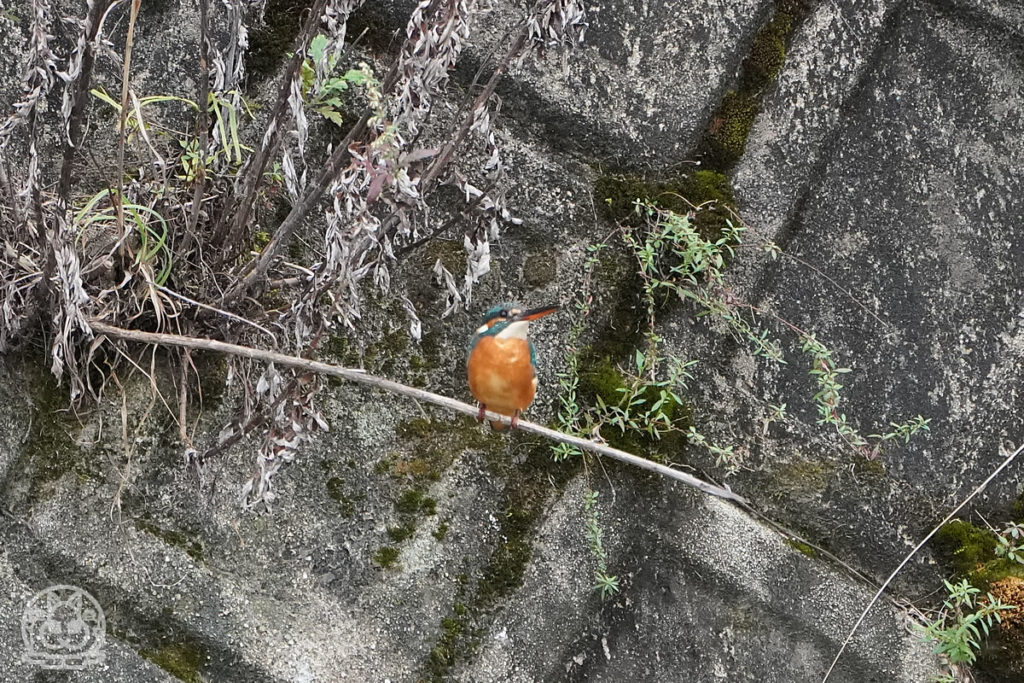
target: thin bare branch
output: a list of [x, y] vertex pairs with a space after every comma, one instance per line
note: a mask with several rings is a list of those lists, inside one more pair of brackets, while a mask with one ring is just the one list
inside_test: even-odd
[[[150, 344], [204, 350], [235, 355], [255, 360], [348, 380], [414, 399], [431, 403], [462, 414], [477, 416], [479, 409], [468, 404], [446, 397], [368, 374], [360, 370], [345, 368], [289, 355], [208, 339], [161, 333], [153, 333], [123, 329], [96, 320], [90, 322], [94, 331], [114, 338]], [[669, 477], [707, 493], [743, 504], [748, 504], [744, 498], [725, 488], [713, 485], [688, 474], [603, 444], [558, 432], [530, 422], [518, 421], [517, 426], [521, 430], [615, 459], [628, 464]], [[485, 417], [489, 420], [510, 424], [510, 417], [487, 411]]]
[[977, 487], [938, 524], [933, 528], [923, 540], [918, 543], [889, 576], [873, 596], [848, 634], [823, 678], [821, 683], [826, 683], [829, 677], [846, 648], [871, 609], [896, 576], [924, 545], [971, 500], [990, 483], [1024, 451], [1024, 443], [1010, 455]]
[[274, 347], [279, 347], [277, 339], [273, 332], [258, 324], [241, 316], [235, 314], [198, 301], [170, 289], [164, 286], [153, 284], [158, 290], [168, 295], [200, 308], [207, 310], [251, 326], [267, 335], [273, 343]]

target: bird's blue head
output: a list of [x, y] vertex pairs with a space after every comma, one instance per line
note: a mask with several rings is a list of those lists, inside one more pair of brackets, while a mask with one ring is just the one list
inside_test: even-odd
[[481, 325], [475, 332], [471, 340], [470, 351], [482, 337], [493, 335], [509, 334], [525, 337], [526, 325], [515, 325], [519, 323], [527, 323], [550, 314], [558, 310], [558, 306], [549, 306], [527, 310], [523, 310], [515, 304], [506, 302], [493, 307], [485, 315]]

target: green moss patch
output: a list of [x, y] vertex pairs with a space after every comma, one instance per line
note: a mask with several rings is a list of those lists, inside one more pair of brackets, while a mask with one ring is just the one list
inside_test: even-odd
[[200, 670], [206, 658], [205, 650], [198, 643], [191, 641], [172, 643], [157, 649], [142, 649], [139, 654], [180, 680], [189, 683], [201, 683], [203, 679], [200, 675]]
[[796, 21], [791, 9], [777, 8], [771, 19], [756, 34], [742, 68], [745, 90], [755, 91], [775, 81], [779, 74], [785, 61], [787, 42], [793, 31]]
[[416, 528], [414, 524], [405, 524], [405, 525], [390, 527], [387, 530], [388, 537], [395, 543], [400, 543], [412, 537]]
[[181, 549], [190, 557], [198, 562], [205, 562], [202, 542], [194, 537], [177, 530], [164, 528], [145, 519], [137, 519], [133, 521], [136, 528], [157, 538], [168, 545]]
[[[501, 510], [495, 516], [499, 523], [498, 541], [487, 562], [475, 577], [461, 576], [452, 610], [441, 622], [437, 642], [430, 652], [424, 665], [426, 677], [434, 681], [447, 680], [452, 666], [472, 653], [478, 646], [486, 624], [476, 617], [490, 611], [519, 588], [532, 555], [532, 538], [539, 520], [543, 514], [549, 495], [562, 489], [581, 465], [579, 460], [559, 464], [552, 461], [548, 444], [538, 444], [531, 448], [523, 465], [510, 467], [505, 459], [495, 463], [496, 475], [507, 478]], [[523, 438], [521, 434], [512, 438]]]
[[594, 197], [604, 217], [611, 222], [639, 226], [641, 222], [635, 212], [635, 201], [651, 202], [666, 210], [682, 215], [691, 214], [694, 228], [704, 239], [715, 240], [719, 238], [736, 208], [733, 189], [726, 175], [713, 170], [698, 170], [687, 174], [663, 178], [653, 178], [632, 174], [612, 173], [601, 176], [595, 183]]
[[811, 558], [818, 558], [818, 552], [811, 546], [803, 542], [793, 538], [785, 538], [784, 540], [786, 544], [803, 554]]
[[[686, 443], [684, 435], [693, 424], [693, 409], [689, 404], [670, 397], [662, 404], [660, 411], [673, 423], [673, 430], [664, 434], [659, 438], [635, 429], [622, 430], [610, 425], [601, 430], [602, 437], [613, 447], [660, 462], [665, 462], [679, 455]], [[609, 406], [621, 405], [625, 395], [620, 389], [627, 389], [627, 379], [609, 355], [595, 355], [599, 352], [595, 348], [583, 349], [580, 358], [580, 369], [577, 396], [579, 403], [584, 406], [597, 406], [599, 400]], [[644, 406], [652, 406], [660, 398], [658, 389], [652, 386], [647, 388], [638, 398], [643, 400]], [[641, 407], [634, 406], [633, 411]]]
[[1024, 565], [996, 556], [995, 551], [997, 544], [996, 535], [988, 529], [979, 527], [962, 520], [953, 520], [942, 527], [933, 538], [934, 547], [945, 557], [959, 578], [967, 578], [972, 584], [985, 591], [993, 583], [1009, 577], [1024, 578]]
[[398, 549], [392, 546], [383, 546], [376, 551], [372, 556], [373, 562], [382, 568], [387, 569], [394, 568], [397, 564], [400, 553]]
[[339, 334], [334, 334], [326, 337], [326, 342], [321, 345], [322, 351], [327, 355], [328, 359], [348, 367], [359, 367], [360, 355], [357, 348], [351, 344], [346, 336]]
[[749, 133], [755, 119], [760, 110], [760, 100], [749, 92], [730, 90], [723, 99], [706, 132], [704, 155], [715, 168], [730, 169], [743, 154]]
[[345, 482], [342, 478], [335, 476], [327, 479], [325, 483], [328, 495], [332, 499], [339, 504], [342, 516], [346, 518], [351, 518], [355, 512], [355, 502], [363, 498], [365, 494], [359, 494], [349, 495]]
[[824, 490], [831, 469], [822, 462], [814, 460], [799, 460], [782, 465], [775, 470], [783, 488], [808, 493], [816, 493]]
[[1018, 523], [1024, 523], [1024, 492], [1023, 490], [1019, 496], [1014, 500], [1011, 511], [1011, 516], [1012, 520]]
[[436, 514], [436, 502], [433, 498], [427, 497], [422, 489], [412, 489], [405, 492], [398, 500], [395, 505], [396, 510], [401, 514], [406, 515], [414, 515], [421, 513], [428, 515], [432, 515]]
[[760, 111], [763, 97], [775, 82], [784, 64], [788, 44], [795, 30], [812, 9], [812, 0], [776, 0], [775, 9], [771, 17], [756, 33], [742, 65], [738, 86], [728, 91], [711, 119], [698, 151], [706, 167], [724, 173], [729, 171], [743, 154], [753, 122]]

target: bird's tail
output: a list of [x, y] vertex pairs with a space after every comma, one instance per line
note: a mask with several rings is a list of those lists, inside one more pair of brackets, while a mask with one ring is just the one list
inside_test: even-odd
[[495, 431], [503, 431], [508, 429], [509, 425], [505, 423], [491, 420], [489, 421], [491, 428]]

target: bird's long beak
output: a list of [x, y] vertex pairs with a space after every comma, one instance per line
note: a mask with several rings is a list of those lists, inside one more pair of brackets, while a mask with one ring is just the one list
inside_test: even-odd
[[555, 312], [560, 308], [556, 305], [538, 308], [525, 311], [516, 316], [516, 320], [530, 321], [535, 320]]

